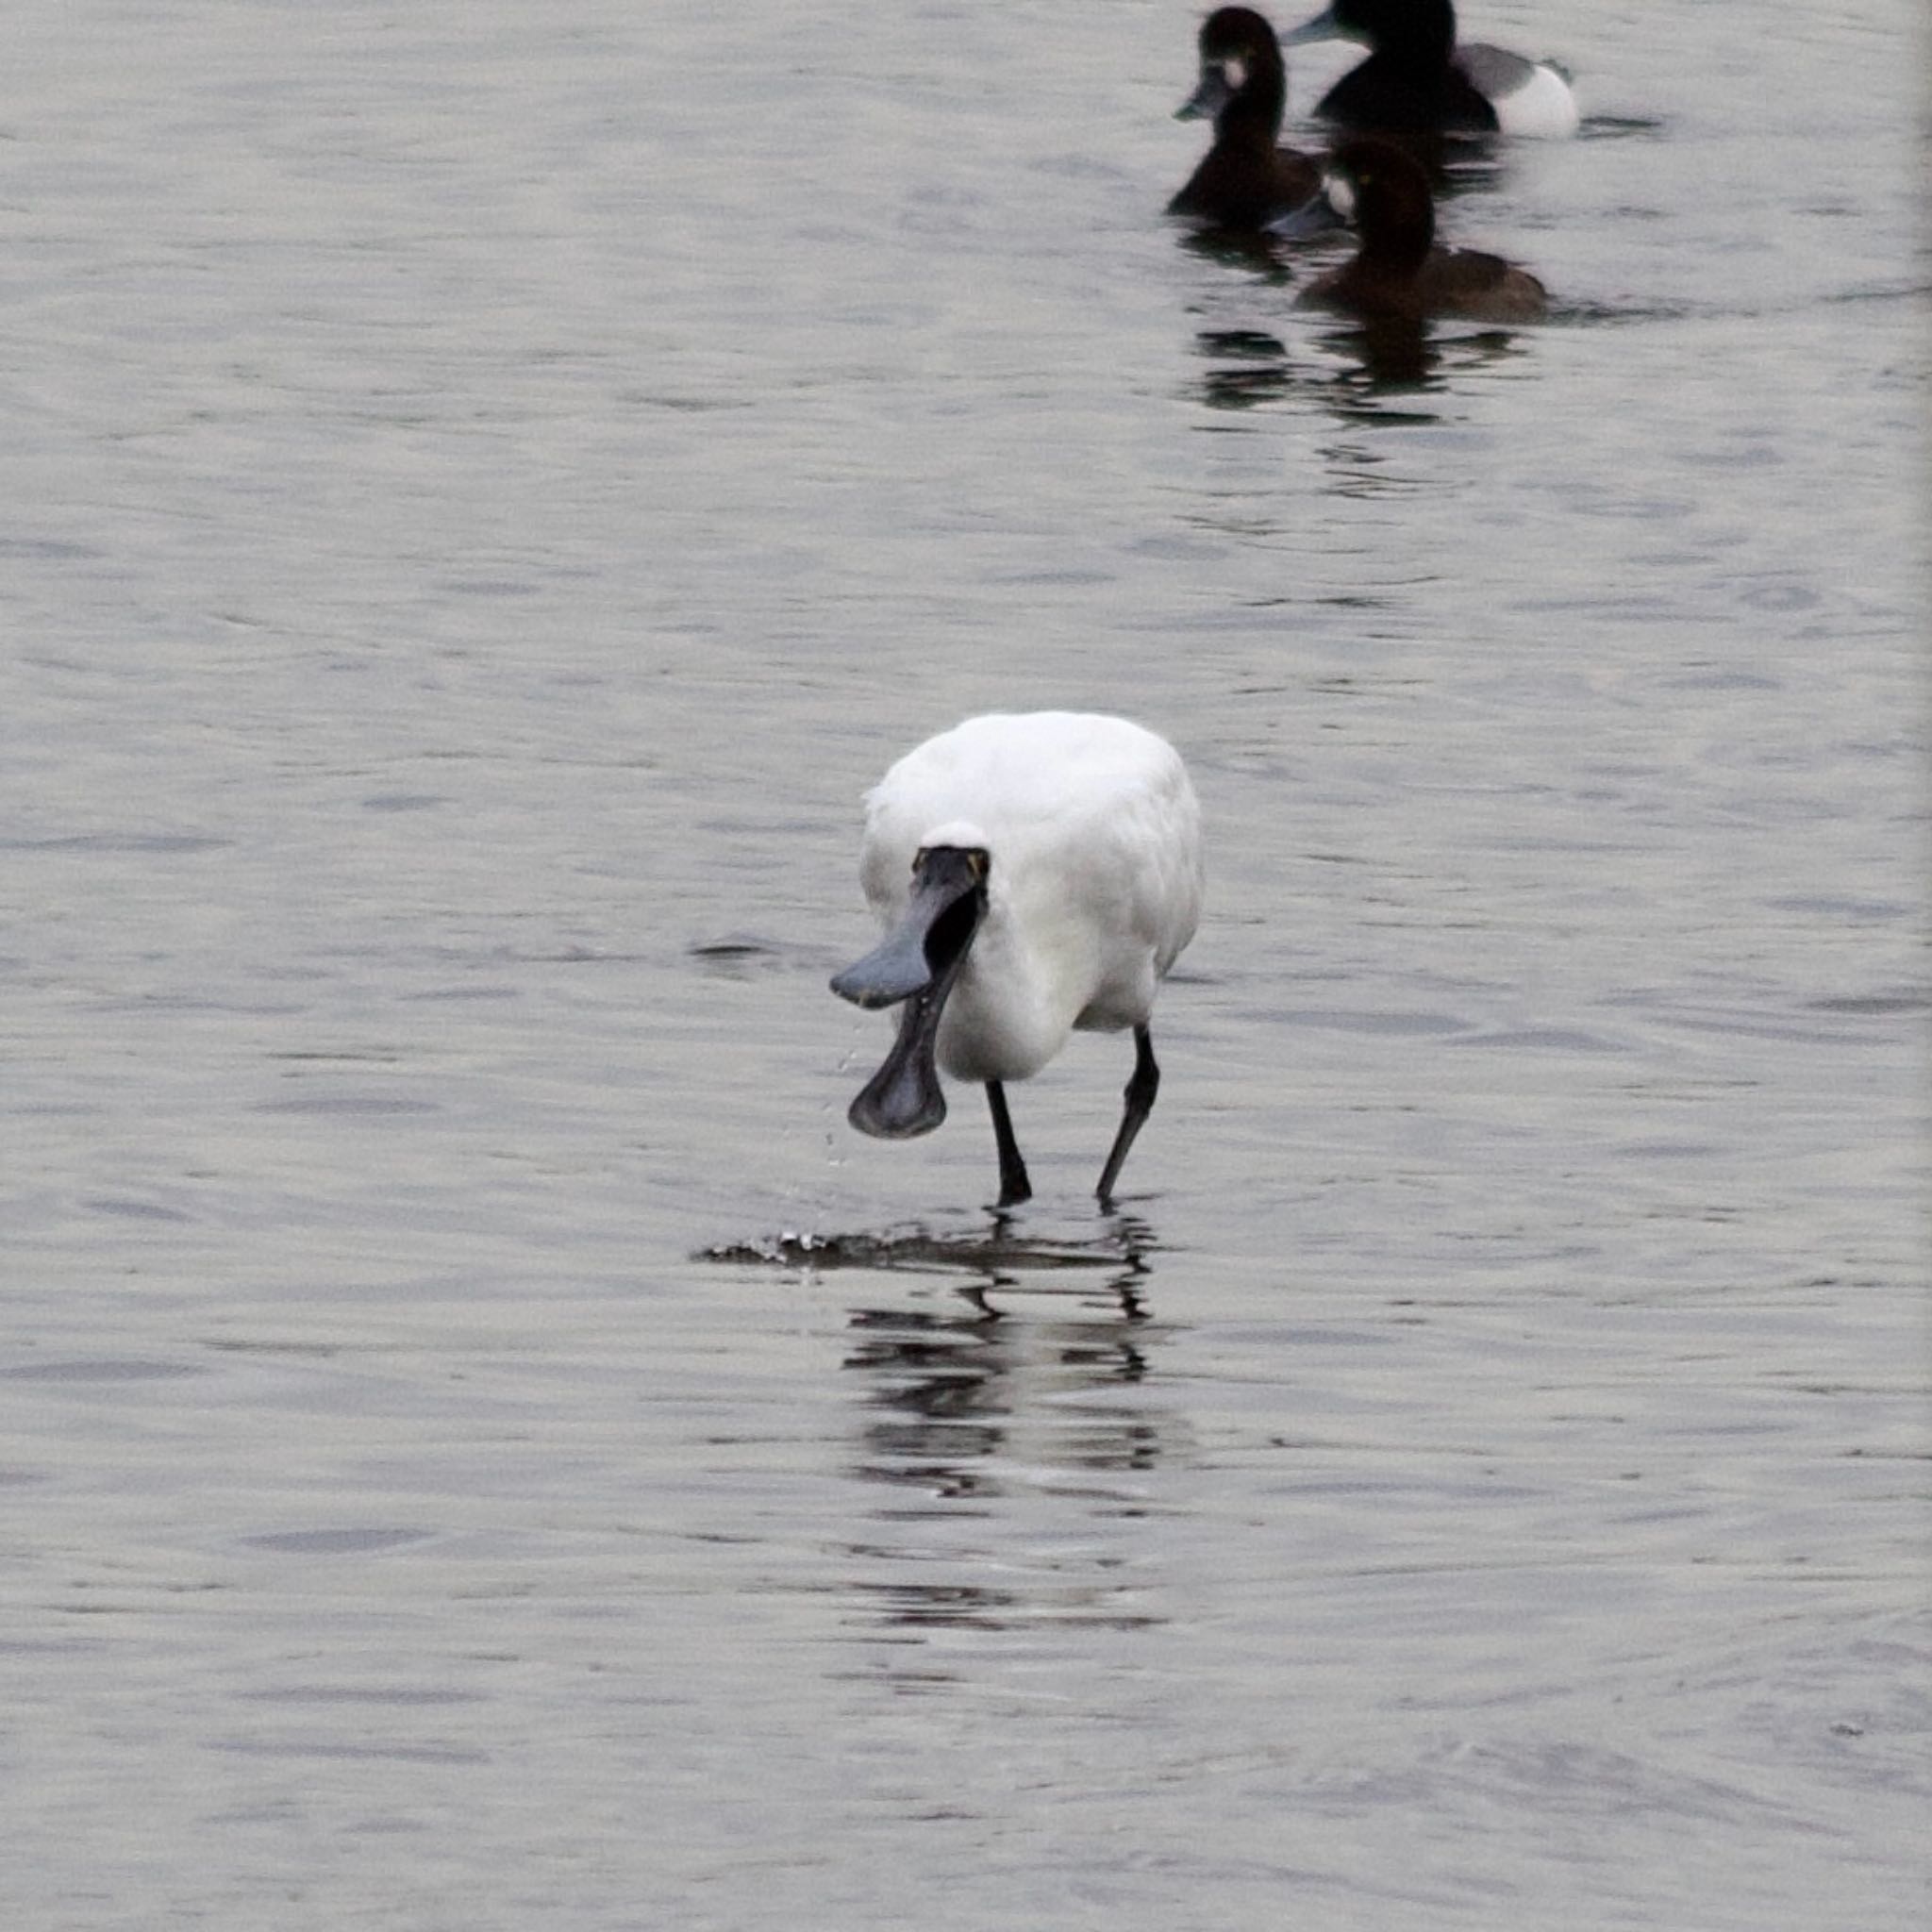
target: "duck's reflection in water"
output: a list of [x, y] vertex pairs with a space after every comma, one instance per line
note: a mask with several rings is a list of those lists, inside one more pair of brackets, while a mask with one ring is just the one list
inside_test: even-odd
[[1405, 317], [1325, 317], [1312, 332], [1300, 337], [1293, 351], [1280, 338], [1261, 330], [1220, 328], [1196, 332], [1194, 349], [1199, 366], [1189, 385], [1198, 401], [1220, 415], [1296, 400], [1311, 402], [1345, 420], [1428, 423], [1438, 416], [1432, 399], [1525, 353], [1524, 341], [1507, 328], [1443, 330]]
[[978, 1268], [923, 1306], [902, 1293], [853, 1308], [845, 1369], [860, 1379], [852, 1474], [877, 1493], [866, 1535], [848, 1548], [860, 1566], [849, 1588], [868, 1625], [908, 1633], [951, 1628], [1005, 1629], [1047, 1623], [1138, 1627], [1160, 1621], [1149, 1587], [1150, 1556], [1134, 1524], [1161, 1507], [1149, 1478], [1164, 1461], [1188, 1454], [1186, 1426], [1160, 1398], [1155, 1366], [1169, 1335], [1151, 1311], [1145, 1227], [1124, 1221], [1102, 1250], [1034, 1250], [1029, 1259]]

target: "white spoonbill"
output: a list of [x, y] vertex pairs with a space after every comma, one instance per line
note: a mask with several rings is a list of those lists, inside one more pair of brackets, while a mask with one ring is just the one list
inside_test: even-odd
[[1134, 1030], [1136, 1056], [1121, 1123], [1095, 1191], [1105, 1208], [1160, 1081], [1148, 1024], [1158, 985], [1195, 932], [1204, 888], [1198, 802], [1180, 757], [1162, 737], [1117, 716], [1044, 712], [974, 717], [912, 749], [867, 794], [859, 879], [888, 935], [879, 947], [832, 978], [832, 991], [866, 1008], [907, 1003], [891, 1053], [848, 1109], [852, 1125], [875, 1138], [908, 1139], [936, 1129], [947, 1111], [935, 1069], [985, 1085], [997, 1141], [1001, 1208], [1030, 1199], [1031, 1185], [1013, 1133], [1003, 1085], [1033, 1075], [1057, 1056], [1073, 1029]]

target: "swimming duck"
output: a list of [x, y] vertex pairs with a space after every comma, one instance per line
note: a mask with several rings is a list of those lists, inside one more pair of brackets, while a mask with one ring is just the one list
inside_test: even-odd
[[1568, 79], [1556, 68], [1486, 43], [1457, 43], [1453, 0], [1335, 0], [1326, 9], [1283, 36], [1285, 47], [1339, 38], [1367, 42], [1371, 55], [1328, 90], [1316, 113], [1357, 128], [1405, 133], [1489, 132], [1548, 138], [1574, 136], [1581, 120]]
[[[1303, 303], [1350, 310], [1370, 317], [1416, 321], [1434, 316], [1499, 323], [1540, 321], [1547, 311], [1547, 291], [1536, 277], [1492, 254], [1436, 247], [1433, 197], [1423, 167], [1402, 148], [1374, 137], [1357, 136], [1337, 145], [1324, 171], [1322, 198], [1334, 214], [1354, 225], [1360, 236], [1360, 249], [1349, 262], [1313, 281], [1301, 297]], [[1294, 217], [1282, 226], [1292, 233]]]
[[1175, 112], [1179, 120], [1212, 119], [1215, 138], [1207, 156], [1169, 204], [1167, 212], [1224, 229], [1260, 228], [1270, 218], [1306, 203], [1319, 187], [1320, 166], [1311, 157], [1276, 145], [1286, 104], [1286, 72], [1275, 32], [1264, 17], [1247, 7], [1222, 7], [1209, 15], [1199, 29], [1199, 82], [1193, 94]]
[[1049, 712], [974, 717], [902, 756], [867, 796], [860, 858], [861, 886], [889, 935], [878, 947], [831, 979], [832, 991], [865, 1008], [905, 1004], [894, 1047], [849, 1108], [851, 1124], [874, 1138], [908, 1139], [936, 1129], [947, 1113], [934, 1061], [955, 1077], [984, 1083], [994, 1127], [1003, 1208], [1030, 1199], [1031, 1184], [1014, 1135], [1003, 1087], [1039, 1072], [1061, 1051], [1072, 1030], [1133, 1030], [1137, 1054], [1121, 1121], [1095, 1193], [1108, 1207], [1123, 1164], [1153, 1105], [1159, 1080], [1148, 1024], [1158, 986], [1195, 931], [1204, 886], [1198, 805], [1181, 758], [1162, 737], [1119, 717]]

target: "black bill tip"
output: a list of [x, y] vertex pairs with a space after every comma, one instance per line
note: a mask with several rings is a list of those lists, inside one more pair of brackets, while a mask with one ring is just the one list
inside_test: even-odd
[[936, 1068], [935, 1043], [944, 993], [937, 990], [914, 996], [906, 1007], [894, 1044], [886, 1060], [849, 1107], [847, 1119], [857, 1130], [874, 1138], [895, 1140], [917, 1138], [939, 1127], [948, 1110]]

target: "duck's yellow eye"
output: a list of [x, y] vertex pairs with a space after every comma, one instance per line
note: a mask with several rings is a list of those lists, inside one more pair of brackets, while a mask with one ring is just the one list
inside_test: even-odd
[[990, 869], [990, 856], [984, 849], [974, 848], [968, 851], [967, 858], [969, 869], [975, 880], [983, 880], [987, 875]]

